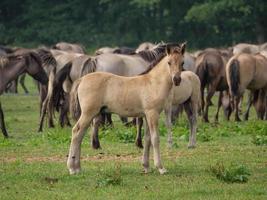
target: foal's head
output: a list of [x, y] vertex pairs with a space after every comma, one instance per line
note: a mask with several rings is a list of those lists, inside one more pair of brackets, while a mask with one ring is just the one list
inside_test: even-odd
[[175, 86], [179, 86], [179, 85], [181, 81], [181, 72], [183, 71], [184, 55], [186, 44], [187, 43], [184, 43], [179, 46], [181, 47], [168, 47], [167, 45], [167, 49], [166, 49], [168, 57], [168, 64], [171, 76], [172, 76], [172, 80]]

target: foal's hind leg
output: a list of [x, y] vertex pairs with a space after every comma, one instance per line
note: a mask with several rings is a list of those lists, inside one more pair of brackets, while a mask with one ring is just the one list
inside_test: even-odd
[[0, 103], [0, 127], [5, 138], [8, 138], [8, 134], [6, 130], [4, 119], [4, 116], [1, 104], [1, 101]]
[[93, 120], [92, 130], [91, 137], [91, 144], [93, 149], [97, 149], [101, 148], [98, 135], [100, 125], [102, 124], [103, 118], [101, 114], [97, 115]]
[[171, 148], [173, 144], [172, 131], [172, 124], [171, 119], [172, 113], [171, 106], [166, 106], [165, 110], [164, 108], [165, 116], [165, 124], [167, 128], [167, 136], [168, 134], [167, 143], [168, 147]]
[[94, 115], [92, 115], [93, 113], [85, 115], [86, 114], [82, 114], [80, 118], [73, 128], [72, 131], [72, 138], [71, 142], [68, 156], [67, 165], [70, 174], [74, 174], [79, 173], [81, 169], [80, 164], [80, 163], [81, 143], [85, 133], [86, 129], [89, 127], [90, 123], [91, 122]]
[[189, 141], [188, 148], [195, 148], [196, 146], [196, 138], [197, 120], [197, 112], [198, 106], [197, 102], [193, 102], [190, 100], [189, 100], [184, 103], [184, 106], [190, 126], [190, 130]]

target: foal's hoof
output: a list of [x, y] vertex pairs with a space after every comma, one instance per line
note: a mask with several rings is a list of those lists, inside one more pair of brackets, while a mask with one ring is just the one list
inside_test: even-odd
[[167, 171], [165, 168], [160, 168], [159, 171], [160, 174], [162, 175], [168, 172]]

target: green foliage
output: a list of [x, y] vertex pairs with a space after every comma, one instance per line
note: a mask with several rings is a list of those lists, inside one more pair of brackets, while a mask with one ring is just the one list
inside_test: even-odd
[[251, 175], [248, 169], [245, 165], [236, 164], [232, 164], [226, 167], [224, 165], [222, 162], [217, 162], [215, 165], [210, 167], [211, 172], [220, 180], [224, 181], [228, 183], [236, 183], [234, 182], [240, 183], [244, 183], [248, 181], [248, 176]]
[[135, 47], [140, 43], [144, 41], [158, 42], [162, 41], [188, 41], [189, 48], [201, 48], [209, 46], [228, 46], [238, 42], [262, 42], [267, 37], [266, 20], [267, 16], [266, 12], [267, 8], [267, 3], [263, 0], [252, 1], [244, 0], [211, 0], [207, 1], [199, 0], [181, 0], [178, 2], [174, 0], [133, 0], [129, 1], [121, 0], [116, 1], [106, 0], [93, 0], [89, 1], [79, 0], [58, 1], [44, 0], [37, 1], [25, 0], [20, 1], [12, 0], [1, 0], [0, 5], [0, 43], [19, 46], [32, 47], [42, 44], [49, 45], [62, 41], [81, 43], [90, 50], [102, 46], [130, 46]]
[[267, 136], [265, 135], [254, 135], [252, 138], [252, 143], [253, 143], [258, 146], [265, 145], [267, 145]]

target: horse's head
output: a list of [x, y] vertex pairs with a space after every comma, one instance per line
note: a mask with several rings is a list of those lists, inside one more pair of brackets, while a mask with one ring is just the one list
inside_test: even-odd
[[185, 42], [178, 47], [179, 46], [167, 46], [166, 49], [168, 57], [168, 64], [171, 76], [172, 76], [172, 80], [175, 86], [179, 86], [181, 81], [181, 72], [183, 71], [184, 55], [186, 44]]
[[48, 83], [48, 79], [47, 75], [44, 70], [42, 66], [42, 63], [39, 56], [35, 53], [32, 52], [28, 54], [26, 59], [27, 63], [26, 62], [27, 67], [26, 68], [26, 72], [42, 84], [46, 84]]

